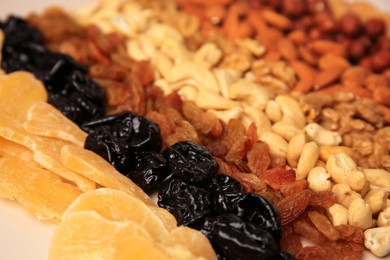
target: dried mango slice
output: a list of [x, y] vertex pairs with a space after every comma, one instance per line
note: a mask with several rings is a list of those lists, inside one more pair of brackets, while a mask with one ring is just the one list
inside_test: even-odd
[[168, 236], [168, 231], [165, 227], [163, 222], [155, 215], [153, 213], [148, 206], [138, 199], [125, 192], [107, 188], [102, 188], [82, 194], [74, 201], [65, 212], [62, 219], [65, 220], [76, 212], [85, 211], [94, 211], [108, 220], [117, 221], [125, 221], [130, 220], [145, 228], [145, 229], [154, 239], [161, 240]]
[[25, 123], [25, 128], [28, 132], [36, 134], [42, 136], [51, 137], [70, 142], [78, 146], [83, 147], [88, 134], [83, 131], [75, 124], [54, 107], [46, 102], [35, 102], [30, 108], [27, 113], [27, 120]]
[[[140, 240], [145, 241], [151, 241], [146, 245], [125, 243], [128, 248], [140, 250], [147, 256], [149, 251], [153, 251], [153, 240], [148, 233], [142, 227], [131, 221], [121, 222], [109, 221], [93, 211], [76, 212], [60, 223], [54, 233], [49, 250], [49, 260], [98, 259], [114, 259], [115, 253], [122, 248], [124, 242], [132, 238], [136, 241]], [[160, 259], [158, 258], [148, 258], [151, 259]]]
[[[203, 257], [206, 259], [218, 259], [208, 239], [200, 232], [191, 228], [183, 226], [180, 226], [170, 232], [169, 236], [163, 241], [163, 245], [168, 248], [181, 247], [186, 251], [191, 252], [193, 256], [199, 257]], [[176, 251], [177, 254], [180, 251]]]
[[[118, 260], [127, 260], [131, 259], [144, 260], [156, 259], [161, 260], [169, 260], [178, 259], [180, 258], [172, 258], [167, 254], [165, 249], [155, 242], [146, 239], [141, 237], [130, 237], [117, 245], [115, 255], [113, 259]], [[179, 260], [186, 260], [181, 258]]]
[[15, 156], [23, 159], [25, 158], [29, 159], [33, 157], [33, 152], [29, 149], [24, 146], [14, 142], [6, 139], [2, 137], [0, 137], [0, 156]]
[[61, 153], [61, 161], [67, 168], [99, 184], [104, 187], [116, 189], [124, 191], [141, 200], [148, 205], [152, 206], [156, 206], [149, 196], [131, 180], [120, 173], [110, 164], [101, 157], [93, 152], [79, 147], [67, 145], [62, 148]]
[[92, 181], [74, 172], [63, 166], [60, 160], [60, 153], [62, 146], [66, 145], [66, 142], [56, 139], [44, 137], [39, 137], [26, 131], [20, 123], [0, 115], [0, 137], [4, 138], [24, 146], [31, 150], [34, 154], [34, 160], [47, 169], [74, 183], [83, 191], [88, 191], [96, 188], [96, 184]]
[[2, 115], [5, 115], [10, 117], [21, 122], [25, 120], [28, 110], [33, 103], [40, 101], [46, 101], [48, 97], [45, 88], [41, 82], [34, 77], [32, 73], [24, 72], [20, 71], [4, 75], [0, 75], [0, 110]]
[[34, 214], [38, 219], [51, 221], [56, 223], [60, 221], [63, 213], [76, 198], [82, 193], [76, 186], [63, 182], [60, 177], [42, 168], [38, 168], [32, 161], [22, 160], [16, 157], [7, 156], [0, 159], [0, 178], [2, 183], [8, 183], [8, 187], [12, 190], [13, 197], [28, 210]]

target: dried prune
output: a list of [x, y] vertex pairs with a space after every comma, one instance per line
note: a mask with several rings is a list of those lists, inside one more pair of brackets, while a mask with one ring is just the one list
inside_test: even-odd
[[224, 214], [218, 216], [206, 219], [201, 230], [209, 239], [219, 258], [220, 259], [284, 259], [279, 257], [280, 253], [271, 234], [264, 229], [261, 228], [243, 220], [235, 214]]
[[163, 155], [160, 153], [152, 151], [141, 152], [135, 153], [131, 167], [128, 171], [123, 174], [128, 177], [136, 183], [140, 187], [146, 192], [148, 192], [154, 189], [159, 186], [162, 181], [167, 177], [169, 169], [167, 168], [166, 161]]
[[158, 196], [158, 206], [167, 209], [170, 213], [174, 215], [179, 224], [186, 225], [190, 225], [210, 214], [212, 210], [209, 191], [205, 188], [202, 188], [195, 185], [187, 183], [181, 179], [176, 178], [171, 175], [163, 184]]
[[218, 169], [218, 165], [209, 152], [202, 146], [192, 142], [188, 141], [181, 141], [183, 142], [178, 142], [167, 148], [163, 153], [166, 158], [170, 168], [173, 174], [177, 177], [181, 178], [186, 181], [196, 183], [204, 181], [213, 177], [216, 173]]
[[43, 36], [37, 29], [31, 28], [25, 20], [15, 16], [11, 16], [4, 22], [0, 22], [0, 28], [7, 36], [4, 43], [6, 45], [15, 45], [28, 43], [32, 43], [43, 44]]
[[82, 125], [82, 129], [88, 133], [85, 145], [85, 148], [93, 151], [99, 154], [114, 166], [119, 172], [124, 173], [128, 171], [131, 167], [132, 162], [132, 158], [136, 152], [149, 151], [153, 151], [160, 152], [162, 145], [162, 141], [158, 125], [144, 117], [135, 115], [130, 112], [125, 112], [90, 121]]
[[278, 212], [268, 200], [256, 194], [249, 193], [242, 195], [240, 199], [237, 202], [237, 215], [243, 219], [249, 222], [266, 230], [272, 234], [276, 242], [279, 243], [281, 239], [282, 232], [281, 227], [281, 220]]
[[218, 174], [213, 178], [211, 179], [210, 192], [211, 197], [213, 204], [214, 209], [213, 213], [219, 213], [217, 214], [232, 212], [237, 212], [237, 200], [240, 199], [243, 192], [243, 189], [239, 181], [238, 181], [233, 178], [223, 174]]

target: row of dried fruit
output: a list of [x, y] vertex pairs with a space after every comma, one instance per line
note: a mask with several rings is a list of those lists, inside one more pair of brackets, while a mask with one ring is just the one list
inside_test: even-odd
[[[355, 158], [367, 158], [358, 166], [374, 168], [386, 168], [388, 140], [384, 139], [388, 130], [382, 131], [384, 120], [372, 101], [345, 95], [324, 98], [317, 95], [300, 97], [301, 107], [295, 99], [282, 94], [297, 83], [293, 72], [284, 62], [269, 60], [270, 47], [262, 60], [258, 60], [266, 50], [254, 40], [246, 39], [227, 44], [216, 35], [206, 39], [199, 34], [198, 19], [178, 13], [174, 6], [148, 1], [143, 6], [138, 2], [130, 1], [124, 5], [118, 2], [105, 3], [84, 13], [83, 22], [92, 22], [105, 31], [118, 31], [129, 38], [112, 34], [107, 38], [93, 26], [85, 32], [73, 22], [56, 10], [42, 17], [30, 17], [30, 21], [45, 33], [47, 43], [52, 49], [70, 54], [80, 62], [91, 65], [90, 75], [107, 89], [111, 111], [131, 110], [144, 115], [159, 123], [166, 147], [180, 140], [190, 140], [205, 145], [219, 163], [222, 171], [241, 181], [247, 191], [253, 191], [266, 197], [273, 202], [281, 212], [284, 229], [282, 248], [300, 258], [313, 254], [323, 256], [337, 252], [352, 258], [361, 256], [362, 251], [363, 235], [360, 229], [345, 224], [351, 222], [365, 228], [372, 225], [372, 208], [377, 215], [386, 205], [388, 184], [376, 181], [377, 174], [384, 176], [384, 172], [365, 172], [365, 180], [380, 186], [379, 192], [367, 191], [367, 182], [350, 183], [337, 172], [345, 169], [335, 169], [334, 164], [344, 161], [348, 162], [348, 170], [361, 177], [360, 171], [349, 157], [344, 155], [338, 157], [329, 155], [343, 152]], [[149, 60], [155, 67], [156, 83], [160, 88], [153, 86], [153, 71], [145, 72], [148, 67], [146, 62], [136, 62], [126, 56], [126, 49], [134, 59]], [[298, 234], [305, 236], [322, 246], [302, 248]], [[370, 142], [364, 153], [356, 155], [358, 145], [368, 145], [355, 136]], [[352, 200], [360, 197], [352, 189], [365, 195], [366, 203], [361, 199], [352, 204]], [[284, 169], [287, 163], [297, 169], [297, 182], [294, 172]], [[377, 220], [387, 226], [386, 211]], [[346, 147], [334, 147], [342, 141], [356, 151]], [[355, 213], [363, 209], [365, 213], [362, 219]], [[316, 124], [306, 125], [310, 121], [321, 123], [327, 130]], [[333, 186], [328, 179], [330, 175], [337, 184]], [[335, 227], [327, 218], [329, 213]], [[162, 98], [161, 87], [167, 96]], [[323, 166], [312, 171], [313, 166]], [[366, 109], [367, 103], [374, 109]], [[383, 246], [375, 251], [386, 250]], [[328, 130], [339, 130], [339, 134]], [[351, 247], [356, 254], [350, 254]], [[370, 204], [371, 212], [368, 208], [366, 202]], [[309, 112], [305, 119], [304, 111]], [[310, 192], [308, 186], [316, 192]], [[340, 205], [333, 205], [336, 200]], [[51, 26], [57, 24], [56, 30]], [[306, 133], [300, 131], [305, 127]]]

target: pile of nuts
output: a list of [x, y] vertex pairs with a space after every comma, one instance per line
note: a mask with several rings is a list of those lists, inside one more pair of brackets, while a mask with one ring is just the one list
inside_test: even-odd
[[[180, 13], [172, 2], [152, 1], [104, 1], [79, 10], [75, 16], [80, 24], [97, 26], [102, 32], [112, 35], [121, 34], [120, 41], [130, 58], [125, 62], [151, 64], [154, 69], [154, 78], [136, 83], [129, 79], [123, 81], [127, 88], [143, 89], [145, 109], [137, 111], [157, 122], [167, 145], [180, 140], [191, 140], [205, 145], [216, 158], [223, 172], [239, 180], [248, 191], [253, 191], [267, 198], [275, 204], [281, 213], [284, 226], [282, 248], [300, 259], [312, 255], [325, 257], [333, 251], [345, 256], [360, 258], [362, 253], [362, 243], [377, 256], [386, 256], [390, 251], [389, 241], [390, 217], [389, 128], [384, 126], [390, 121], [389, 104], [390, 81], [389, 64], [380, 64], [371, 57], [368, 63], [366, 55], [389, 52], [383, 28], [379, 30], [368, 21], [355, 32], [345, 20], [355, 16], [348, 14], [336, 22], [323, 0], [297, 1], [240, 1], [218, 0], [210, 1], [176, 1], [188, 13], [198, 15], [200, 19]], [[87, 47], [104, 58], [92, 61], [91, 76], [104, 83], [110, 81], [108, 92], [122, 78], [112, 78], [122, 72], [109, 70], [116, 66], [115, 55], [105, 52], [98, 40], [105, 37], [95, 37], [95, 45]], [[380, 46], [364, 49], [360, 54], [345, 46], [367, 36], [371, 45]], [[66, 42], [59, 50], [79, 59], [78, 45], [70, 40], [60, 40]], [[299, 239], [299, 234], [316, 243], [321, 247], [303, 247]], [[110, 104], [118, 110], [132, 109], [133, 101]], [[105, 62], [104, 57], [109, 59], [101, 73], [96, 72]], [[292, 179], [288, 167], [296, 170]], [[93, 35], [103, 35], [92, 27]], [[53, 28], [41, 27], [44, 32]], [[141, 97], [138, 91], [132, 98]], [[305, 95], [313, 90], [319, 93]], [[113, 99], [120, 93], [112, 93]]]

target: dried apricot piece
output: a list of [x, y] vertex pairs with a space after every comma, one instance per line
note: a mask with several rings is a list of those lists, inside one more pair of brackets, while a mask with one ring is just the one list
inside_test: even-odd
[[4, 75], [0, 75], [0, 108], [1, 114], [22, 122], [25, 120], [27, 112], [31, 105], [39, 101], [47, 101], [47, 93], [45, 88], [42, 83], [33, 76], [33, 74], [26, 72], [19, 71]]
[[[53, 260], [72, 259], [113, 259], [117, 251], [123, 248], [123, 243], [134, 237], [134, 241], [143, 239], [152, 242], [152, 238], [147, 231], [137, 224], [131, 221], [119, 222], [111, 221], [104, 218], [94, 211], [76, 212], [70, 216], [59, 224], [53, 235], [49, 249], [49, 254], [48, 258]], [[138, 244], [134, 244], [126, 243], [126, 246], [143, 251], [144, 255], [147, 256], [149, 251], [153, 250], [154, 247], [152, 243], [142, 245], [142, 243]]]
[[31, 106], [27, 112], [27, 119], [25, 123], [25, 128], [28, 132], [33, 133], [37, 135], [56, 138], [61, 140], [68, 141], [78, 146], [83, 147], [88, 134], [83, 131], [75, 124], [66, 117], [59, 111], [51, 105], [45, 102], [36, 102]]
[[163, 222], [155, 215], [153, 213], [148, 206], [138, 199], [133, 197], [127, 193], [122, 191], [106, 188], [102, 188], [87, 192], [78, 197], [69, 207], [65, 212], [62, 219], [65, 220], [77, 212], [84, 211], [94, 211], [106, 219], [119, 222], [131, 220], [141, 226], [154, 238], [158, 240], [164, 239], [168, 235], [168, 231]]
[[124, 191], [141, 200], [147, 205], [156, 206], [149, 196], [140, 188], [129, 179], [117, 171], [114, 167], [101, 157], [91, 151], [75, 146], [67, 145], [62, 148], [60, 158], [65, 167], [80, 174], [81, 175], [99, 184], [104, 187], [116, 189]]
[[[44, 220], [48, 220], [54, 222], [59, 222], [63, 213], [74, 200], [82, 193], [76, 186], [63, 182], [60, 177], [42, 168], [38, 168], [32, 160], [30, 161], [22, 160], [17, 157], [6, 156], [0, 159], [0, 177], [1, 183], [8, 183], [8, 187], [10, 188], [15, 199], [39, 219]], [[3, 187], [0, 183], [0, 189]]]

